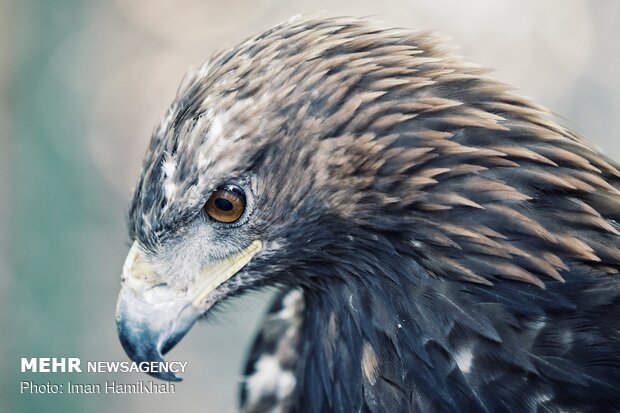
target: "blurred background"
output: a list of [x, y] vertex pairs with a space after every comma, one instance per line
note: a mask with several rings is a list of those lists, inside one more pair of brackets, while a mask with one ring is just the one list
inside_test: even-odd
[[197, 326], [169, 356], [170, 360], [188, 361], [188, 371], [173, 395], [92, 396], [44, 395], [19, 395], [20, 380], [98, 382], [115, 379], [127, 383], [148, 377], [140, 375], [41, 375], [20, 373], [20, 357], [79, 357], [85, 360], [127, 360], [115, 335], [114, 310], [122, 262], [130, 244], [124, 226], [125, 213], [151, 131], [170, 103], [187, 68], [201, 64], [211, 54], [297, 14], [367, 16], [388, 26], [434, 30], [448, 39], [466, 59], [497, 69], [495, 77], [519, 87], [519, 93], [531, 97], [560, 115], [560, 122], [586, 135], [612, 157], [620, 160], [620, 50], [620, 2], [616, 0], [526, 0], [425, 0], [316, 0], [308, 1], [259, 0], [93, 0], [0, 0], [0, 341], [0, 412], [60, 411], [64, 412], [159, 412], [197, 409], [207, 412], [233, 412], [243, 359], [267, 296], [263, 294], [237, 300], [210, 325]]

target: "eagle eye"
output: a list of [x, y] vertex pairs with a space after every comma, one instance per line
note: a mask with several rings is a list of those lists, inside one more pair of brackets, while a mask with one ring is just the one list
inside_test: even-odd
[[213, 219], [219, 222], [226, 223], [232, 223], [236, 221], [242, 216], [246, 206], [246, 198], [242, 189], [235, 185], [225, 185], [217, 188], [211, 195], [204, 207], [207, 214]]

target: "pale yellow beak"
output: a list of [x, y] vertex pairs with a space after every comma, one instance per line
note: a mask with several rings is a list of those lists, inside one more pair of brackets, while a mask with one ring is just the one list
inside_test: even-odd
[[[262, 248], [261, 241], [256, 240], [240, 252], [208, 264], [189, 285], [173, 288], [166, 282], [149, 261], [136, 241], [132, 246], [124, 263], [120, 291], [117, 304], [116, 317], [119, 338], [128, 356], [136, 362], [147, 361], [163, 361], [162, 355], [174, 347], [189, 330], [194, 323], [205, 311], [205, 303], [214, 290], [231, 278], [253, 259]], [[181, 380], [174, 373], [163, 373], [156, 376], [165, 380]]]

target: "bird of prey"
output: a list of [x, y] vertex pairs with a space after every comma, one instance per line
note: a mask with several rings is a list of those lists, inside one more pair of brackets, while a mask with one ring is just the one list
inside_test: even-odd
[[[384, 29], [354, 18], [292, 19], [217, 55], [183, 81], [178, 95], [152, 137], [129, 211], [129, 232], [134, 241], [124, 266], [117, 310], [118, 335], [131, 360], [157, 361], [180, 341], [193, 324], [225, 299], [268, 285], [280, 290], [252, 347], [242, 384], [240, 411], [255, 412], [620, 412], [620, 167], [585, 138], [557, 124], [546, 111], [487, 76], [487, 72], [452, 55], [433, 35], [400, 29]], [[177, 380], [174, 374], [160, 373], [159, 378]]]

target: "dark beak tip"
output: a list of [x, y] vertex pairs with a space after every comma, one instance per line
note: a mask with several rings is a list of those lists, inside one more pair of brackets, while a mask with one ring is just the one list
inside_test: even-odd
[[[154, 337], [152, 332], [147, 329], [129, 329], [123, 319], [117, 321], [118, 335], [122, 346], [129, 358], [135, 362], [163, 362], [162, 353], [155, 344], [158, 340]], [[162, 381], [177, 382], [182, 381], [182, 378], [173, 372], [148, 372], [149, 375]], [[171, 350], [174, 346], [182, 337], [182, 335], [175, 335], [164, 344], [165, 353]], [[136, 332], [141, 330], [141, 334]]]

